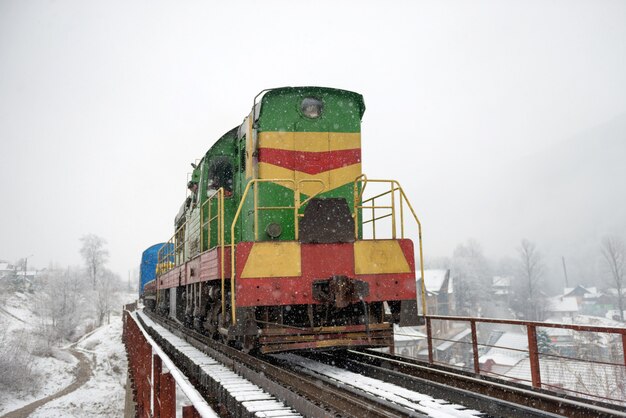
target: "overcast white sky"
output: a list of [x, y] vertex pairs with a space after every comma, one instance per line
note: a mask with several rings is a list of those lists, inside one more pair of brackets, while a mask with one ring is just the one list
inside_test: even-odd
[[[527, 221], [527, 230], [509, 229], [497, 211], [485, 212], [477, 202], [492, 198], [490, 187], [474, 187], [487, 176], [506, 182], [506, 169], [626, 113], [626, 1], [329, 1], [307, 2], [281, 1], [247, 2], [168, 1], [0, 0], [0, 259], [12, 260], [33, 254], [29, 262], [41, 268], [51, 263], [79, 264], [79, 237], [95, 232], [109, 241], [110, 267], [124, 277], [138, 265], [142, 250], [173, 235], [173, 218], [184, 198], [188, 164], [201, 156], [219, 136], [241, 122], [257, 92], [265, 88], [289, 85], [320, 85], [357, 91], [364, 95], [367, 108], [362, 127], [364, 171], [369, 177], [396, 178], [405, 186], [423, 220], [427, 258], [450, 254], [455, 245], [472, 236], [482, 243], [488, 256], [513, 255], [520, 238], [538, 239], [543, 235]], [[626, 194], [625, 181], [617, 178], [614, 190]], [[607, 228], [626, 225], [619, 220], [607, 223]], [[480, 209], [482, 224], [472, 221]]]

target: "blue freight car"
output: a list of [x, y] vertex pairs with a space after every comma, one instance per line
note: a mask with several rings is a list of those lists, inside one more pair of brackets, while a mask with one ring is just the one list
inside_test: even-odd
[[150, 281], [154, 280], [156, 277], [156, 269], [158, 262], [158, 254], [160, 249], [165, 245], [172, 245], [170, 244], [162, 243], [158, 243], [146, 249], [142, 254], [140, 269], [139, 290], [139, 296], [141, 297], [143, 294], [144, 286]]

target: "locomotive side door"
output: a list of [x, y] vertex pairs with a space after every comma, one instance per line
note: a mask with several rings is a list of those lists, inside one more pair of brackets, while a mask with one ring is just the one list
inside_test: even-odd
[[[256, 151], [252, 142], [253, 136], [250, 115], [244, 121], [236, 141], [237, 159], [236, 163], [239, 168], [234, 170], [234, 183], [233, 187], [235, 195], [241, 198], [249, 181], [255, 177], [256, 169]], [[235, 242], [253, 240], [253, 215], [249, 212], [252, 207], [250, 203], [245, 203], [239, 216], [235, 230]], [[247, 201], [251, 203], [252, 189], [248, 194]], [[237, 201], [234, 211], [239, 204]], [[231, 228], [229, 223], [226, 228]]]

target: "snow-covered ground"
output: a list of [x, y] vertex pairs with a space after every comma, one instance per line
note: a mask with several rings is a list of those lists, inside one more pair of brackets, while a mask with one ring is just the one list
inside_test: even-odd
[[29, 363], [35, 374], [31, 376], [32, 382], [27, 389], [18, 391], [0, 387], [0, 415], [9, 412], [39, 399], [53, 394], [70, 384], [73, 380], [72, 370], [77, 363], [76, 359], [62, 350], [54, 348], [50, 350], [43, 356], [35, 355], [41, 350], [36, 347], [41, 344], [36, 336], [40, 325], [40, 318], [33, 313], [30, 300], [27, 294], [17, 293], [8, 298], [0, 310], [0, 325], [4, 337], [11, 343], [21, 342], [28, 351], [35, 353], [31, 357]]
[[54, 350], [53, 357], [46, 357], [32, 356], [32, 369], [42, 371], [34, 377], [38, 380], [33, 381], [33, 385], [27, 391], [8, 391], [0, 390], [0, 415], [4, 414], [24, 406], [45, 397], [52, 395], [67, 386], [73, 381], [74, 377], [72, 372], [77, 363], [75, 358], [61, 350]]
[[[74, 382], [80, 369], [85, 375], [86, 383], [71, 393], [53, 400], [38, 408], [31, 416], [36, 417], [118, 417], [123, 415], [127, 366], [126, 357], [121, 339], [122, 327], [121, 313], [122, 305], [112, 313], [110, 323], [96, 329], [73, 344], [62, 347], [48, 347], [42, 343], [40, 335], [42, 319], [38, 317], [28, 295], [17, 293], [8, 298], [0, 311], [0, 330], [6, 339], [25, 341], [24, 347], [30, 354], [29, 363], [34, 373], [31, 377], [27, 389], [19, 391], [0, 387], [0, 416], [58, 392]], [[89, 367], [79, 368], [79, 360], [72, 354], [72, 350], [85, 354]], [[122, 294], [120, 299], [127, 303], [133, 301], [135, 294]], [[86, 374], [91, 368], [91, 376]]]
[[52, 401], [41, 407], [31, 415], [32, 418], [57, 417], [123, 417], [127, 363], [124, 347], [121, 339], [122, 329], [121, 314], [117, 313], [111, 319], [111, 323], [100, 328], [76, 344], [77, 350], [86, 354], [91, 364], [92, 377], [85, 384], [74, 392]]

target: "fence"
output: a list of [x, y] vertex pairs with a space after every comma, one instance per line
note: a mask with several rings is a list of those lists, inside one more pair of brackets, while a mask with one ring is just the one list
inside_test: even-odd
[[626, 328], [536, 322], [465, 317], [426, 316], [426, 346], [419, 351], [418, 357], [427, 358], [430, 363], [452, 366], [483, 375], [497, 377], [559, 392], [626, 406]]
[[135, 403], [135, 416], [141, 418], [173, 418], [177, 416], [176, 387], [180, 388], [192, 405], [181, 406], [182, 418], [217, 417], [215, 413], [197, 391], [188, 382], [183, 375], [174, 365], [169, 358], [145, 332], [131, 312], [135, 306], [127, 304], [124, 311], [123, 322], [123, 339], [128, 356], [130, 379], [132, 383]]

